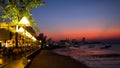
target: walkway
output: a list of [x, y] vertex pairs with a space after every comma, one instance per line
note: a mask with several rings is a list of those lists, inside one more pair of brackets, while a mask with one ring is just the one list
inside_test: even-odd
[[32, 61], [30, 67], [31, 68], [88, 68], [88, 67], [81, 63], [80, 63], [69, 57], [65, 56], [58, 55], [54, 53], [51, 52], [53, 51], [47, 50], [42, 50]]
[[[24, 68], [27, 64], [28, 63], [28, 59], [31, 59], [34, 58], [35, 55], [37, 55], [40, 50], [40, 49], [38, 49], [34, 51], [29, 53], [27, 53], [24, 55], [20, 57], [15, 59], [15, 58], [7, 58], [5, 59], [5, 58], [2, 58], [3, 59], [3, 63], [0, 65], [0, 68]], [[29, 58], [27, 59], [27, 58]]]

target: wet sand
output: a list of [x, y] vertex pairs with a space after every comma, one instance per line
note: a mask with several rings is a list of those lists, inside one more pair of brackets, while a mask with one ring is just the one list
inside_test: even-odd
[[33, 59], [29, 68], [89, 68], [84, 64], [79, 62], [67, 56], [64, 56], [53, 53], [51, 50], [43, 50]]

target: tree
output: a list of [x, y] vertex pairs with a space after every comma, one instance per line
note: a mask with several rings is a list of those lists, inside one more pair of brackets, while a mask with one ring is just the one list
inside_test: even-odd
[[53, 47], [53, 43], [52, 38], [48, 38], [47, 43], [49, 46], [49, 48], [52, 48]]
[[42, 49], [43, 47], [46, 43], [47, 36], [44, 35], [44, 33], [40, 33], [38, 37], [37, 35], [37, 40], [42, 41], [40, 42], [41, 44]]
[[45, 3], [45, 2], [40, 1], [42, 0], [0, 0], [0, 11], [2, 11], [2, 15], [1, 13], [0, 17], [3, 21], [8, 20], [9, 20], [14, 23], [18, 23], [23, 16], [26, 16], [30, 22], [34, 23], [35, 24], [37, 23], [35, 21], [32, 17], [31, 9], [36, 8], [39, 6], [46, 4]]
[[[11, 22], [19, 25], [19, 20], [20, 22], [21, 18], [25, 16], [26, 18], [27, 16], [27, 18], [30, 22], [33, 26], [34, 24], [34, 27], [37, 27], [37, 23], [35, 21], [32, 17], [31, 9], [36, 8], [41, 5], [44, 5], [46, 3], [41, 1], [41, 0], [0, 0], [0, 12], [2, 12], [2, 15], [1, 13], [0, 17], [3, 21], [8, 20]], [[15, 37], [16, 43], [16, 47], [18, 47], [18, 34], [17, 31], [15, 36], [17, 37]]]

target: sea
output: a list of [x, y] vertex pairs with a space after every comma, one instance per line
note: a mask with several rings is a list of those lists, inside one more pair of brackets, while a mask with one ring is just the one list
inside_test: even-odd
[[80, 45], [76, 47], [75, 46], [71, 46], [63, 48], [52, 50], [56, 53], [62, 55], [69, 56], [77, 61], [81, 62], [91, 68], [120, 68], [120, 44], [83, 44], [85, 45]]

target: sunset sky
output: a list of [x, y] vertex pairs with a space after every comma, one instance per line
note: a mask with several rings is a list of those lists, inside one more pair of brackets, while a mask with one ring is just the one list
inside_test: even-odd
[[38, 23], [38, 27], [40, 31], [40, 32], [44, 33], [48, 37], [53, 39], [54, 40], [63, 39], [67, 38], [71, 39], [75, 38], [76, 39], [82, 39], [80, 38], [85, 37], [88, 39], [103, 39], [116, 38], [120, 38], [120, 0], [42, 0], [46, 2], [47, 2], [45, 6], [42, 6], [32, 10], [32, 12], [33, 16]]

